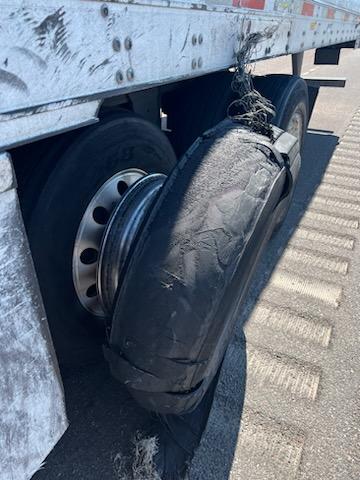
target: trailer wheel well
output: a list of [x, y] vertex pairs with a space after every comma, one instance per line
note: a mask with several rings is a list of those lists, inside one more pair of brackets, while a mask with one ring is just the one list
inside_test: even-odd
[[229, 105], [234, 98], [234, 94], [231, 89], [231, 82], [233, 77], [233, 73], [226, 71], [222, 71], [181, 82], [174, 86], [172, 90], [165, 92], [162, 96], [162, 108], [168, 117], [169, 138], [176, 153], [180, 157], [190, 146], [196, 138], [200, 136], [203, 132], [214, 126], [227, 116], [227, 109]]

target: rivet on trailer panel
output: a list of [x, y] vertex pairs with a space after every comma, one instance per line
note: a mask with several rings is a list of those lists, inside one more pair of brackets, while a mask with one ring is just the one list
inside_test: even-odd
[[113, 50], [119, 52], [121, 49], [121, 42], [119, 38], [117, 37], [116, 36], [113, 40], [112, 44], [113, 48]]
[[192, 40], [192, 44], [195, 46], [197, 43], [197, 36], [194, 34], [193, 33]]
[[105, 4], [103, 4], [100, 9], [101, 13], [101, 14], [104, 18], [108, 16], [109, 14], [109, 9], [107, 5]]
[[132, 68], [129, 68], [127, 71], [127, 79], [130, 81], [134, 79], [134, 72]]
[[203, 35], [201, 34], [199, 34], [198, 39], [198, 43], [201, 45], [203, 42]]
[[197, 63], [196, 59], [193, 59], [192, 62], [192, 69], [195, 69], [197, 65]]
[[199, 57], [198, 62], [198, 67], [201, 68], [203, 64], [203, 61], [201, 57]]
[[119, 84], [123, 82], [123, 73], [119, 70], [116, 72], [116, 76], [115, 77], [118, 84], [119, 82]]
[[125, 42], [124, 41], [125, 48], [126, 50], [130, 50], [132, 47], [132, 41], [130, 37], [126, 37]]

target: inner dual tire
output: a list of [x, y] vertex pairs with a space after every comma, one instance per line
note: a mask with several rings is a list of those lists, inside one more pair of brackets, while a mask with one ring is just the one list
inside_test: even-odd
[[275, 107], [276, 112], [275, 116], [272, 120], [273, 124], [295, 136], [298, 140], [301, 147], [303, 145], [309, 120], [309, 101], [308, 88], [305, 80], [300, 77], [292, 75], [279, 74], [254, 77], [253, 81], [255, 89], [259, 91], [264, 97], [270, 100]]
[[[58, 357], [61, 364], [83, 363], [93, 359], [94, 355], [101, 355], [101, 345], [104, 340], [104, 318], [89, 312], [79, 300], [74, 283], [74, 251], [75, 243], [81, 221], [90, 203], [99, 190], [109, 179], [123, 171], [135, 170], [149, 174], [153, 173], [168, 174], [174, 167], [176, 160], [173, 150], [168, 140], [158, 128], [135, 115], [127, 113], [121, 113], [115, 118], [110, 118], [81, 132], [63, 151], [45, 182], [34, 206], [27, 224], [28, 233], [35, 265]], [[97, 251], [90, 255], [85, 248], [77, 253], [81, 256], [85, 267], [91, 267], [92, 262], [97, 262]], [[111, 212], [95, 211], [96, 207], [105, 207], [102, 205], [94, 205], [95, 217], [94, 227], [105, 224]], [[95, 303], [97, 293], [95, 289], [89, 285], [89, 293]], [[30, 185], [29, 198], [34, 196]], [[22, 201], [26, 204], [27, 198], [26, 194]], [[39, 188], [35, 177], [34, 184]], [[123, 192], [120, 189], [118, 200]], [[99, 349], [93, 346], [99, 343]]]

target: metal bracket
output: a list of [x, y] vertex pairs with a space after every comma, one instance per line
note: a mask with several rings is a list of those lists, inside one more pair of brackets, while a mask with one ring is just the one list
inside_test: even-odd
[[298, 53], [292, 54], [292, 67], [293, 75], [300, 76], [301, 76], [301, 72], [303, 61], [304, 56], [304, 52], [302, 52]]
[[317, 77], [308, 77], [304, 79], [309, 87], [313, 87], [318, 88], [323, 87], [344, 88], [346, 85], [347, 78], [337, 78]]
[[356, 41], [349, 42], [341, 43], [321, 48], [316, 49], [315, 56], [314, 65], [337, 65], [339, 64], [341, 49], [344, 48], [352, 48], [350, 49], [356, 48]]
[[134, 112], [135, 112], [156, 125], [160, 126], [160, 89], [158, 87], [141, 91], [128, 95], [132, 104]]
[[309, 99], [309, 119], [311, 118], [316, 102], [319, 92], [320, 88], [323, 87], [344, 88], [346, 84], [346, 78], [327, 78], [325, 77], [311, 78], [308, 77], [303, 79], [306, 81], [308, 87]]

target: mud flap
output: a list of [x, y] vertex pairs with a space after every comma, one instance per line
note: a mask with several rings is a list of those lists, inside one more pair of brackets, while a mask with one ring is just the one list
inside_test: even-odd
[[0, 155], [0, 315], [1, 321], [0, 340], [0, 480], [29, 480], [40, 467], [43, 461], [66, 430], [67, 422], [62, 384], [37, 281], [24, 228], [16, 190], [15, 178], [10, 157], [5, 153]]
[[278, 129], [274, 132], [274, 144], [263, 136], [251, 132], [226, 119], [197, 140], [168, 178], [145, 225], [136, 245], [116, 301], [109, 347], [104, 349], [113, 375], [125, 383], [131, 394], [144, 407], [162, 414], [184, 415], [195, 410], [201, 402], [219, 367], [232, 333], [237, 314], [258, 259], [274, 228], [279, 212], [278, 208], [291, 193], [292, 185], [291, 167], [293, 154], [298, 154], [298, 147], [291, 153], [286, 146], [289, 135]]

